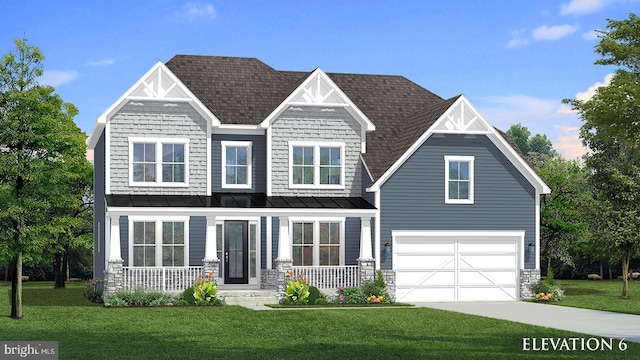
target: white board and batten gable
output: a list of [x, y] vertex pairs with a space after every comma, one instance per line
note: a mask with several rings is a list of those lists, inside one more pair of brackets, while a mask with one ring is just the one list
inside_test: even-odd
[[366, 190], [375, 192], [379, 191], [381, 186], [409, 159], [413, 153], [419, 149], [432, 134], [442, 133], [443, 134], [459, 134], [486, 135], [528, 181], [529, 181], [539, 194], [546, 194], [550, 193], [550, 189], [544, 182], [526, 162], [498, 132], [495, 128], [488, 123], [463, 94], [461, 95], [418, 140], [371, 186]]
[[337, 107], [343, 107], [361, 126], [361, 152], [366, 153], [366, 131], [375, 131], [375, 126], [368, 118], [344, 93], [331, 79], [322, 69], [318, 67], [275, 109], [261, 122], [260, 127], [268, 129], [275, 120], [289, 107], [302, 106]]
[[220, 126], [220, 121], [162, 62], [158, 62], [150, 69], [132, 86], [103, 113], [99, 117], [92, 133], [87, 142], [89, 148], [93, 149], [96, 145], [101, 134], [105, 128], [112, 116], [118, 112], [122, 107], [131, 102], [157, 101], [170, 102], [188, 102], [208, 123], [210, 133], [211, 127]]

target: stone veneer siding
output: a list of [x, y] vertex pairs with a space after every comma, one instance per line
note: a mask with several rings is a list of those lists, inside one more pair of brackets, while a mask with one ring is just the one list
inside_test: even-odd
[[531, 286], [536, 283], [540, 281], [540, 269], [520, 269], [520, 300], [532, 299], [536, 298]]
[[[207, 154], [207, 121], [187, 103], [172, 103], [156, 101], [131, 101], [117, 112], [110, 120], [110, 164], [111, 194], [171, 194], [194, 195], [207, 195], [206, 190], [207, 179], [206, 175], [208, 163]], [[129, 186], [129, 137], [172, 138], [189, 138], [188, 152], [189, 156], [188, 172], [189, 187], [135, 186]], [[156, 154], [157, 166], [160, 164], [162, 154]]]
[[[361, 168], [359, 159], [361, 148], [361, 126], [344, 108], [334, 107], [295, 106], [288, 108], [271, 126], [272, 152], [272, 195], [278, 196], [361, 196]], [[345, 183], [344, 189], [337, 190], [331, 189], [289, 189], [289, 141], [328, 142], [345, 142], [345, 158], [343, 162], [345, 169]]]

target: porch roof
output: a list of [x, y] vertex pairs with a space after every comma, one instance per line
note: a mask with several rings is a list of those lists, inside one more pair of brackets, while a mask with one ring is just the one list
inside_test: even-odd
[[374, 206], [361, 197], [314, 197], [292, 196], [268, 196], [263, 193], [214, 193], [210, 196], [196, 195], [148, 195], [114, 194], [106, 195], [107, 206], [121, 208], [133, 207], [156, 208], [237, 208], [246, 209], [250, 208], [263, 209], [332, 209], [355, 210], [375, 210]]

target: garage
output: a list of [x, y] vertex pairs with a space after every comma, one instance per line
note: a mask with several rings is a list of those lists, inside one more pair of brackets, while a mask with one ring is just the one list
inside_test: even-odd
[[523, 263], [522, 252], [524, 240], [524, 231], [461, 231], [450, 232], [444, 231], [393, 231], [393, 268], [396, 272], [396, 300], [400, 302], [446, 302], [469, 301], [511, 301], [518, 300], [518, 271]]

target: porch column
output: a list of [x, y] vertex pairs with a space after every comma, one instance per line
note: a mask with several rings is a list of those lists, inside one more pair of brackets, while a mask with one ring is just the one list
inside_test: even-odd
[[361, 285], [366, 281], [374, 279], [375, 271], [375, 261], [372, 255], [371, 234], [371, 217], [361, 217], [360, 249], [359, 257], [357, 260], [359, 265], [360, 279]]
[[107, 268], [105, 272], [104, 296], [109, 295], [124, 287], [124, 276], [123, 261], [121, 253], [120, 216], [110, 216], [109, 257], [107, 263]]
[[220, 261], [217, 257], [217, 241], [216, 220], [215, 216], [207, 216], [206, 240], [205, 243], [205, 257], [203, 260], [203, 269], [205, 274], [213, 273], [213, 278], [217, 281], [219, 274], [219, 267]]
[[277, 290], [280, 292], [284, 292], [286, 287], [286, 283], [289, 278], [289, 273], [292, 269], [293, 260], [291, 254], [291, 248], [292, 246], [289, 234], [289, 218], [285, 216], [283, 217], [279, 217], [279, 233], [278, 252], [278, 256], [276, 260], [277, 280]]

